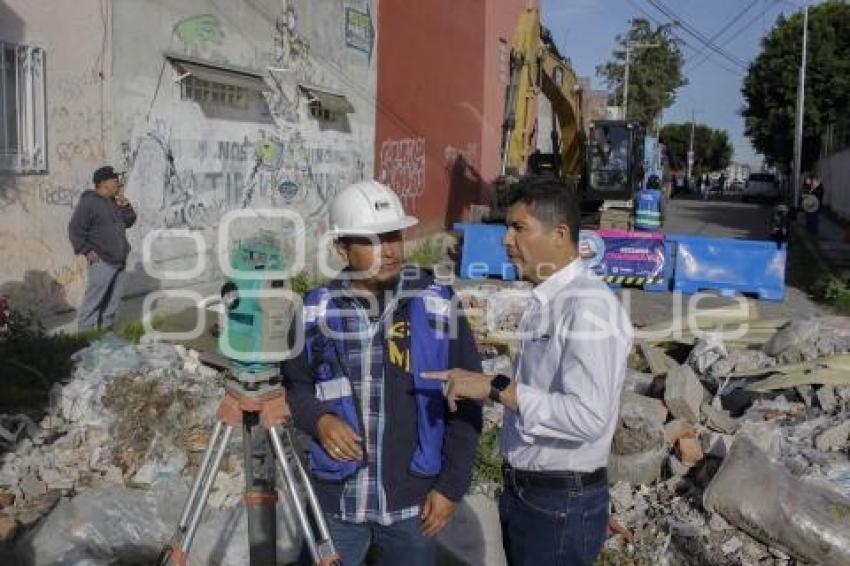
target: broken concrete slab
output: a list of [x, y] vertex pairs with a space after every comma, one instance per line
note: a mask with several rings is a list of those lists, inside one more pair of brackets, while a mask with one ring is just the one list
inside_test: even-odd
[[10, 517], [0, 516], [0, 542], [7, 542], [13, 540], [17, 533], [19, 528], [19, 523], [14, 518]]
[[804, 320], [794, 320], [776, 331], [775, 335], [765, 344], [763, 350], [767, 355], [775, 357], [792, 348], [799, 348], [815, 338], [820, 330], [821, 326], [820, 321], [816, 319], [806, 319]]
[[825, 385], [815, 391], [815, 396], [822, 411], [830, 413], [837, 407], [837, 400], [834, 387]]
[[850, 421], [846, 421], [837, 425], [830, 427], [816, 436], [815, 445], [817, 449], [825, 452], [832, 451], [838, 451], [845, 448], [850, 440]]
[[657, 448], [648, 450], [642, 453], [622, 455], [614, 453], [609, 454], [608, 473], [609, 484], [614, 484], [618, 482], [627, 482], [633, 485], [648, 485], [654, 483], [661, 475], [662, 466], [668, 454], [667, 448], [663, 445]]
[[671, 414], [676, 418], [680, 418], [692, 423], [699, 423], [700, 408], [707, 393], [689, 365], [682, 365], [668, 373], [665, 383], [664, 401]]
[[735, 439], [734, 435], [722, 434], [710, 431], [704, 431], [700, 436], [701, 447], [705, 455], [720, 459], [724, 459], [728, 454]]
[[685, 437], [692, 437], [696, 436], [696, 428], [690, 423], [682, 419], [674, 419], [664, 425], [664, 429], [665, 441], [671, 446], [675, 445], [678, 440]]
[[698, 374], [705, 374], [712, 365], [719, 360], [728, 356], [728, 351], [720, 335], [716, 333], [709, 333], [698, 340], [688, 356], [687, 362]]
[[797, 559], [820, 564], [850, 564], [850, 501], [837, 492], [793, 477], [783, 466], [776, 464], [746, 436], [739, 436], [708, 487], [703, 498], [705, 508], [721, 515], [732, 524], [770, 546], [775, 546]]
[[684, 437], [679, 439], [676, 445], [676, 453], [683, 464], [689, 467], [693, 466], [703, 460], [704, 456], [699, 440], [692, 437]]
[[663, 352], [664, 351], [657, 347], [642, 341], [639, 341], [635, 344], [648, 365], [652, 376], [656, 376], [663, 375], [678, 364]]
[[727, 434], [734, 434], [738, 428], [738, 424], [736, 420], [729, 415], [728, 411], [716, 408], [709, 404], [703, 404], [701, 408], [701, 413], [704, 419], [705, 426], [712, 430]]
[[628, 391], [624, 391], [621, 398], [621, 413], [625, 412], [628, 413], [628, 407], [636, 407], [643, 411], [648, 415], [654, 415], [661, 424], [667, 419], [668, 413], [667, 408], [661, 400]]

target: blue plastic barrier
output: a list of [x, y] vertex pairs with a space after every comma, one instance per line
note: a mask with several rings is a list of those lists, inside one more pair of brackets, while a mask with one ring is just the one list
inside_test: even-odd
[[737, 293], [752, 295], [764, 300], [783, 301], [786, 293], [784, 279], [786, 260], [786, 246], [778, 247], [775, 242], [679, 235], [667, 235], [667, 240], [675, 243], [675, 268], [673, 278], [673, 289], [685, 293], [695, 293], [702, 290], [715, 290], [726, 296], [733, 296]]
[[513, 281], [517, 279], [516, 267], [510, 262], [503, 242], [506, 231], [506, 226], [499, 224], [485, 224], [455, 223], [454, 230], [462, 233], [463, 239], [461, 251], [461, 263], [459, 271], [460, 277], [470, 279], [482, 279], [492, 276], [501, 278], [507, 281]]

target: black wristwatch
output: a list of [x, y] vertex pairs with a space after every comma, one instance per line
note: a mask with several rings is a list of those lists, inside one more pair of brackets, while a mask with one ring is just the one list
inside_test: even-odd
[[511, 382], [510, 378], [503, 374], [496, 374], [490, 382], [490, 389], [489, 398], [495, 402], [501, 402], [500, 397], [501, 393], [507, 389]]

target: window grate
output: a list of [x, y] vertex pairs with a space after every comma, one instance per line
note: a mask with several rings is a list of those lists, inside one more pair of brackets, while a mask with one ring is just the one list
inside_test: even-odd
[[45, 57], [44, 50], [36, 47], [8, 43], [0, 41], [0, 171], [15, 173], [37, 173], [46, 172], [47, 166], [45, 146], [46, 132], [45, 107], [45, 83], [44, 79]]

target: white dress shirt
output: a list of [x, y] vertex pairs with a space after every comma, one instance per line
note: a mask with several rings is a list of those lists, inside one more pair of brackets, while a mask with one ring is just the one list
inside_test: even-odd
[[627, 357], [632, 341], [633, 331], [630, 319], [617, 298], [604, 283], [589, 274], [580, 260], [574, 260], [532, 290], [532, 299], [520, 325], [520, 351], [516, 362], [514, 378], [517, 382], [518, 413], [505, 408], [501, 448], [503, 457], [513, 468], [540, 471], [591, 471], [606, 465], [618, 417], [621, 392], [625, 378]]

